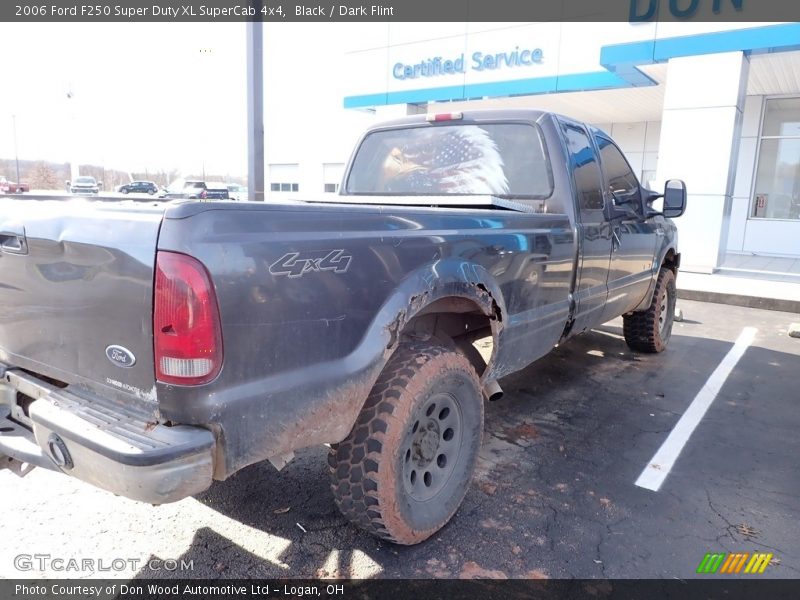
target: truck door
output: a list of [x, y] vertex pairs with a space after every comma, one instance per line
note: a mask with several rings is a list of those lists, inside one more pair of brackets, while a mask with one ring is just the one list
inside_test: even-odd
[[612, 247], [610, 268], [608, 274], [608, 297], [604, 320], [608, 320], [632, 310], [644, 299], [648, 292], [654, 273], [654, 258], [658, 228], [654, 222], [644, 217], [640, 185], [622, 152], [608, 137], [597, 134], [595, 136], [605, 183], [605, 200], [612, 231]]
[[608, 292], [607, 281], [611, 250], [611, 229], [604, 212], [603, 180], [595, 149], [585, 128], [578, 123], [562, 120], [561, 125], [568, 152], [576, 198], [576, 207], [579, 217], [578, 229], [579, 251], [578, 270], [575, 287], [576, 305], [572, 332], [578, 333], [602, 322]]

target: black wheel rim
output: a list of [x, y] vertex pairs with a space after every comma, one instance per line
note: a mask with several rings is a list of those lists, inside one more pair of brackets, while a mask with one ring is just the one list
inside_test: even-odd
[[402, 464], [404, 489], [416, 501], [427, 501], [437, 495], [446, 485], [458, 463], [462, 437], [462, 415], [456, 397], [448, 393], [439, 393], [431, 396], [416, 410], [405, 437], [400, 458]]

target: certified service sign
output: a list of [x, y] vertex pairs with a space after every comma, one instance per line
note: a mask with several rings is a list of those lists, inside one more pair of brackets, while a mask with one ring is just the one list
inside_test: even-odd
[[473, 52], [468, 63], [464, 53], [449, 59], [438, 56], [426, 59], [414, 64], [396, 63], [392, 68], [393, 78], [401, 80], [464, 73], [469, 69], [475, 71], [495, 70], [510, 67], [523, 67], [541, 64], [545, 58], [541, 48], [523, 49], [518, 46], [508, 52], [491, 53]]

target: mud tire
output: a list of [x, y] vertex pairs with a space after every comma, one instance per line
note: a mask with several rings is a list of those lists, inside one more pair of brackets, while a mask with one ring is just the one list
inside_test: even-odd
[[623, 316], [623, 331], [626, 343], [633, 350], [646, 353], [659, 353], [666, 349], [671, 335], [674, 318], [676, 299], [676, 290], [675, 275], [673, 271], [663, 267], [659, 273], [651, 303], [646, 311], [633, 313]]
[[353, 523], [377, 537], [399, 544], [412, 545], [425, 540], [447, 524], [462, 502], [470, 483], [481, 443], [483, 424], [483, 400], [478, 376], [467, 358], [456, 350], [423, 342], [411, 342], [400, 347], [391, 358], [372, 390], [349, 436], [331, 448], [328, 458], [333, 495], [338, 508]]

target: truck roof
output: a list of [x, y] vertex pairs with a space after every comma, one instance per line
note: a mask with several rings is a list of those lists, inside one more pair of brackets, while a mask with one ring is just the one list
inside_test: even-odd
[[[428, 123], [431, 115], [455, 113], [461, 115], [461, 119], [454, 119], [453, 123], [471, 123], [483, 121], [512, 120], [518, 120], [534, 122], [539, 122], [544, 118], [548, 116], [558, 117], [562, 116], [573, 121], [577, 121], [571, 117], [550, 111], [545, 111], [531, 108], [493, 109], [483, 109], [459, 111], [447, 110], [446, 104], [428, 113], [379, 122], [368, 128], [369, 131], [385, 128], [397, 127]], [[593, 131], [608, 135], [608, 133], [588, 123], [586, 125]]]
[[492, 120], [524, 120], [537, 122], [544, 117], [555, 113], [533, 109], [486, 109], [459, 111], [448, 110], [445, 104], [438, 110], [433, 110], [427, 114], [420, 114], [382, 122], [375, 125], [369, 129], [427, 123], [431, 115], [444, 114], [460, 114], [462, 118], [453, 120], [457, 122], [470, 122]]

